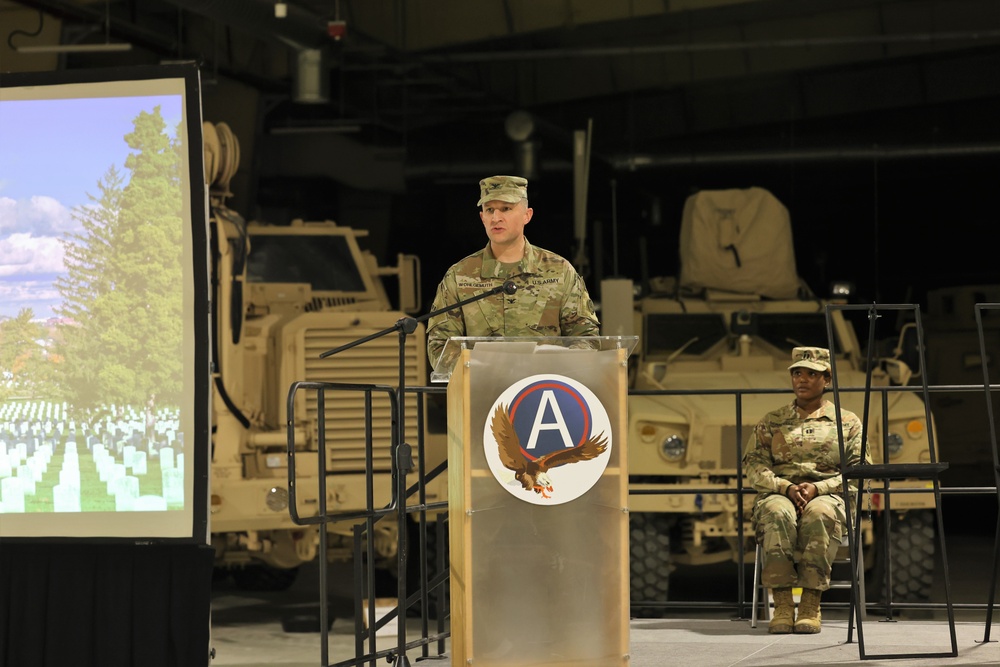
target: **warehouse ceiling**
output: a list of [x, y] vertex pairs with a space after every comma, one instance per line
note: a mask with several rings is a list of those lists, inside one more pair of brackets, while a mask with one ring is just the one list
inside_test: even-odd
[[[490, 173], [518, 173], [532, 178], [532, 200], [545, 223], [532, 225], [532, 241], [571, 255], [582, 268], [591, 252], [592, 279], [606, 274], [669, 275], [677, 271], [676, 233], [686, 197], [695, 189], [759, 186], [772, 190], [793, 212], [797, 250], [812, 254], [798, 266], [809, 285], [824, 285], [843, 276], [843, 260], [851, 257], [860, 292], [874, 299], [886, 291], [996, 281], [989, 244], [966, 243], [997, 223], [992, 200], [1000, 133], [1000, 0], [288, 0], [0, 0], [0, 73], [197, 62], [201, 69], [205, 119], [232, 125], [243, 150], [230, 204], [249, 218], [278, 222], [325, 218], [368, 229], [375, 253], [416, 252], [430, 277], [442, 274], [450, 260], [440, 239], [457, 248], [478, 248], [483, 233], [470, 209], [477, 180]], [[128, 51], [80, 51], [124, 42]]]
[[[261, 131], [284, 133], [338, 132], [366, 145], [402, 151], [413, 170], [431, 172], [458, 159], [475, 162], [498, 151], [521, 150], [525, 160], [567, 165], [573, 131], [588, 131], [592, 155], [616, 169], [632, 171], [728, 151], [844, 150], [843, 122], [901, 110], [924, 109], [1000, 96], [1000, 3], [987, 0], [293, 0], [8, 0], [0, 2], [5, 70], [58, 69], [194, 60], [202, 64], [206, 86], [219, 77], [234, 79], [261, 92]], [[866, 131], [853, 137], [859, 147], [880, 143], [962, 145], [970, 137], [909, 132], [865, 122]], [[46, 57], [21, 51], [28, 46], [118, 43], [131, 43], [129, 52], [65, 53]], [[787, 135], [794, 124], [811, 123], [820, 128], [832, 118], [839, 122], [836, 137], [814, 132], [807, 147]]]

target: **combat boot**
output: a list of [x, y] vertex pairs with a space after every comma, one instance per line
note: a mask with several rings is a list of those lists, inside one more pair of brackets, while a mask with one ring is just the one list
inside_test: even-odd
[[823, 591], [815, 589], [803, 589], [803, 591], [799, 605], [798, 614], [794, 626], [794, 632], [800, 634], [813, 634], [821, 632], [821, 622], [820, 599]]
[[771, 589], [774, 603], [773, 614], [768, 626], [768, 632], [771, 634], [787, 634], [793, 631], [795, 604], [791, 588], [789, 587]]

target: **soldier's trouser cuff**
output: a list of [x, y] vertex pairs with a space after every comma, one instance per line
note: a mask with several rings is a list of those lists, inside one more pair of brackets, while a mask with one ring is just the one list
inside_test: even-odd
[[830, 587], [830, 574], [829, 570], [823, 571], [815, 565], [807, 563], [800, 563], [798, 567], [799, 571], [798, 585], [806, 589], [815, 589], [821, 591], [827, 591]]
[[786, 561], [782, 559], [773, 559], [762, 568], [761, 581], [764, 586], [768, 588], [776, 588], [793, 587], [798, 585], [799, 578], [795, 567], [791, 561]]

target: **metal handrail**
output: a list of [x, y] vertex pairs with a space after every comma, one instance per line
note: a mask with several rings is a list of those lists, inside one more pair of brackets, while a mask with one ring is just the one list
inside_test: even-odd
[[[431, 645], [437, 642], [438, 654], [444, 654], [444, 641], [451, 634], [444, 629], [445, 609], [438, 609], [437, 627], [433, 634], [428, 624], [428, 596], [431, 587], [446, 591], [447, 574], [440, 571], [428, 587], [426, 513], [439, 510], [439, 518], [447, 514], [447, 501], [426, 503], [426, 485], [446, 470], [447, 461], [430, 471], [425, 470], [424, 441], [424, 397], [429, 394], [442, 394], [447, 390], [441, 386], [412, 386], [404, 388], [404, 394], [417, 394], [418, 401], [417, 481], [406, 488], [401, 498], [394, 487], [391, 504], [375, 509], [371, 494], [375, 474], [371, 465], [371, 393], [380, 392], [389, 396], [394, 421], [397, 413], [398, 396], [396, 388], [376, 385], [312, 382], [297, 382], [292, 385], [288, 400], [289, 464], [289, 507], [295, 522], [310, 525], [362, 519], [362, 524], [355, 526], [355, 557], [356, 657], [330, 666], [356, 665], [396, 656], [396, 649], [375, 651], [374, 632], [388, 621], [405, 618], [404, 610], [419, 601], [422, 637], [406, 644], [407, 649], [422, 648], [425, 658]], [[294, 393], [310, 390], [324, 393], [328, 391], [358, 391], [366, 394], [366, 487], [368, 494], [368, 509], [334, 513], [327, 512], [324, 474], [320, 475], [321, 495], [319, 512], [311, 517], [298, 517], [295, 507], [294, 474]], [[374, 576], [374, 558], [371, 541], [360, 539], [373, 531], [375, 521], [399, 512], [415, 516], [419, 526], [417, 555], [420, 560], [420, 586], [418, 591], [380, 621], [374, 618], [374, 592], [360, 589], [366, 578], [370, 589]], [[630, 490], [628, 495], [695, 495], [701, 493], [748, 496], [757, 492], [743, 486], [742, 453], [744, 441], [741, 414], [744, 395], [788, 394], [788, 389], [654, 389], [628, 391], [629, 396], [731, 395], [734, 400], [737, 457], [736, 488], [695, 486], [682, 488]], [[739, 618], [745, 618], [751, 609], [745, 593], [745, 568], [741, 565], [737, 571], [737, 601], [672, 601], [633, 603], [636, 608], [676, 609], [736, 609]], [[1000, 385], [950, 385], [927, 385], [928, 393], [1000, 391]], [[870, 609], [939, 609], [945, 605], [929, 602], [892, 602], [889, 589], [885, 605], [869, 604]], [[743, 565], [746, 557], [743, 509], [743, 502], [737, 504], [738, 562]], [[941, 487], [942, 495], [967, 495], [997, 493], [997, 487]], [[324, 471], [326, 458], [325, 415], [321, 407], [318, 411], [318, 456]], [[321, 570], [321, 639], [324, 646], [328, 644], [324, 566]], [[892, 494], [927, 493], [927, 489], [893, 488], [886, 484], [865, 491]], [[887, 386], [868, 389], [882, 394], [883, 403], [889, 393], [921, 391], [921, 387]], [[360, 550], [362, 542], [368, 542], [367, 573], [361, 571], [362, 556]], [[369, 598], [367, 628], [363, 627], [361, 599]], [[955, 609], [983, 609], [984, 603], [952, 604]], [[406, 534], [399, 534], [400, 554], [406, 553]], [[865, 392], [864, 387], [839, 387], [840, 392]], [[321, 552], [325, 553], [325, 529], [320, 531]], [[888, 460], [887, 442], [883, 441], [883, 460]], [[369, 653], [364, 653], [364, 639], [369, 639]], [[833, 608], [848, 604], [824, 603]], [[398, 439], [397, 430], [393, 428], [393, 440]], [[416, 504], [407, 504], [415, 495]], [[883, 405], [883, 414], [888, 414], [887, 406]]]

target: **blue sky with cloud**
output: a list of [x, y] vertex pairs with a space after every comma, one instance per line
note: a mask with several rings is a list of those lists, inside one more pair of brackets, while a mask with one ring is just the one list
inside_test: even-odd
[[171, 133], [183, 115], [181, 95], [129, 97], [28, 100], [12, 100], [0, 94], [0, 316], [14, 316], [23, 308], [31, 307], [37, 320], [55, 316], [52, 308], [61, 300], [54, 286], [55, 279], [65, 272], [61, 239], [66, 233], [80, 230], [72, 215], [73, 208], [91, 204], [87, 193], [99, 197], [98, 183], [113, 164], [127, 178], [131, 175], [123, 167], [130, 150], [123, 137], [134, 129], [133, 122], [140, 112], [151, 112], [157, 105]]

